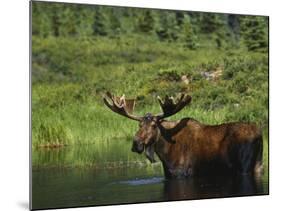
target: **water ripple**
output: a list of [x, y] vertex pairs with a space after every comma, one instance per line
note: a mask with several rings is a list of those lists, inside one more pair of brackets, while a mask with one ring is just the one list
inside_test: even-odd
[[142, 179], [136, 178], [131, 180], [121, 181], [117, 183], [122, 184], [124, 184], [136, 186], [140, 185], [144, 185], [153, 184], [160, 183], [164, 181], [164, 178], [162, 177], [152, 177], [154, 178], [150, 178]]

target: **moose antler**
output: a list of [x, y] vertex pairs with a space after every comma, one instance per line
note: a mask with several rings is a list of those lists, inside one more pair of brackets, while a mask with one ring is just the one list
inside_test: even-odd
[[[126, 105], [126, 100], [124, 95], [121, 97], [120, 98], [113, 95], [109, 92], [106, 92], [105, 96], [103, 98], [104, 102], [112, 111], [124, 116], [133, 120], [140, 121], [142, 120], [142, 117], [138, 117], [132, 114], [129, 113], [133, 111], [134, 104], [134, 100], [128, 100], [128, 105]], [[106, 99], [108, 98], [110, 99], [112, 103], [111, 103]]]
[[172, 97], [166, 96], [164, 100], [162, 100], [159, 96], [157, 97], [160, 105], [162, 109], [163, 113], [156, 115], [159, 118], [157, 119], [162, 119], [173, 115], [180, 111], [181, 110], [188, 104], [189, 104], [191, 100], [191, 96], [187, 95], [182, 93], [176, 100]]

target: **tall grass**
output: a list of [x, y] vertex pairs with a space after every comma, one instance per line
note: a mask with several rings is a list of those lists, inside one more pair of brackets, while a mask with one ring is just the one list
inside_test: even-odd
[[[74, 104], [67, 106], [52, 113], [47, 111], [45, 114], [45, 109], [39, 114], [41, 118], [36, 118], [36, 115], [33, 116], [33, 146], [41, 146], [45, 144], [59, 144], [63, 145], [76, 144], [89, 144], [94, 143], [97, 141], [105, 141], [113, 139], [124, 138], [122, 139], [132, 138], [138, 128], [138, 123], [134, 121], [121, 116], [113, 112], [103, 105], [94, 102], [91, 104], [82, 105], [78, 104]], [[213, 111], [212, 110], [208, 111], [191, 106], [186, 108], [179, 113], [169, 119], [174, 120], [186, 117], [191, 117], [206, 124], [219, 124], [230, 121], [239, 120], [239, 110], [234, 111], [231, 107], [226, 107]], [[155, 106], [145, 107], [137, 112], [138, 115], [143, 115], [148, 112], [157, 113], [161, 111], [160, 107], [156, 103]], [[229, 119], [229, 114], [235, 115], [236, 111], [237, 118]]]
[[[207, 124], [217, 124], [232, 121], [250, 121], [259, 123], [263, 127], [267, 127], [268, 117], [268, 59], [266, 54], [245, 51], [244, 49], [228, 49], [206, 48], [202, 47], [195, 51], [182, 48], [180, 44], [159, 41], [153, 37], [145, 38], [141, 36], [135, 35], [116, 39], [102, 38], [89, 39], [57, 38], [52, 37], [44, 38], [33, 37], [32, 58], [32, 147], [53, 147], [69, 145], [90, 144], [100, 141], [108, 141], [118, 138], [127, 139], [133, 136], [138, 127], [137, 123], [113, 113], [103, 105], [101, 94], [108, 90], [118, 95], [125, 93], [127, 97], [137, 97], [136, 114], [143, 115], [148, 112], [159, 113], [160, 109], [156, 99], [157, 95], [163, 96], [183, 92], [189, 93], [193, 97], [191, 105], [169, 119], [178, 119], [184, 117], [191, 117]], [[218, 68], [222, 69], [222, 76], [216, 80], [207, 80], [201, 73], [211, 73]], [[180, 80], [183, 75], [189, 78], [188, 85]]]
[[57, 168], [77, 168], [90, 167], [94, 169], [126, 168], [127, 167], [135, 168], [149, 166], [153, 167], [158, 166], [157, 168], [161, 167], [160, 162], [156, 165], [147, 165], [149, 162], [144, 155], [140, 155], [132, 152], [130, 152], [131, 142], [130, 140], [122, 139], [116, 139], [111, 141], [107, 140], [101, 141], [97, 141], [90, 145], [85, 145], [77, 147], [67, 147], [52, 149], [47, 148], [34, 150], [32, 164], [34, 169], [47, 167], [48, 168], [52, 167]]

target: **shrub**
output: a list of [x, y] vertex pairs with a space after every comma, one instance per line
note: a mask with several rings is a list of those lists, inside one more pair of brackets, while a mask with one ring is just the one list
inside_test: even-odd
[[176, 70], [172, 69], [161, 69], [160, 71], [159, 69], [158, 75], [158, 79], [168, 81], [180, 81], [181, 77], [181, 76]]

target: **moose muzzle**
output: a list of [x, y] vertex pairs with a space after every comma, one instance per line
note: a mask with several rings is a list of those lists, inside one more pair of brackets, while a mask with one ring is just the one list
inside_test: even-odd
[[144, 150], [144, 145], [140, 140], [138, 137], [135, 137], [133, 141], [132, 147], [131, 151], [132, 149], [132, 152], [142, 153]]

